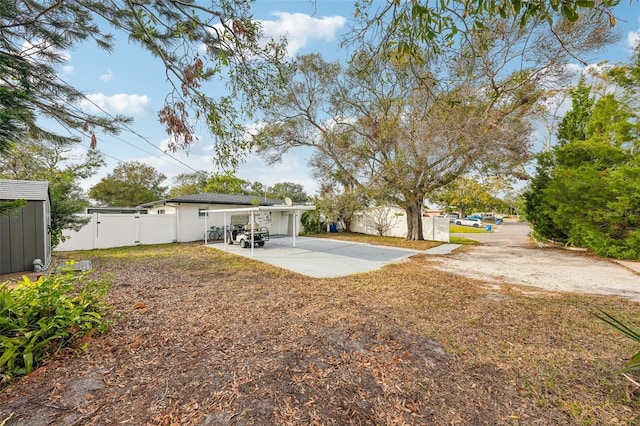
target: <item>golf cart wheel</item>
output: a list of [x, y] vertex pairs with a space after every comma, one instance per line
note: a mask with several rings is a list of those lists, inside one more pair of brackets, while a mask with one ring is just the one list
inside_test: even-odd
[[264, 246], [264, 242], [258, 242], [257, 245], [258, 247], [262, 247]]
[[249, 247], [249, 243], [245, 240], [242, 240], [241, 243], [241, 247], [243, 248], [247, 248]]

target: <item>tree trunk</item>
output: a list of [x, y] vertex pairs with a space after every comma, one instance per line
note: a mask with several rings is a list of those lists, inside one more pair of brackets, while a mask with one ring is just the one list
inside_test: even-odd
[[422, 221], [422, 202], [420, 201], [413, 204], [409, 204], [404, 207], [407, 217], [407, 240], [415, 241], [420, 240], [424, 240], [423, 234]]

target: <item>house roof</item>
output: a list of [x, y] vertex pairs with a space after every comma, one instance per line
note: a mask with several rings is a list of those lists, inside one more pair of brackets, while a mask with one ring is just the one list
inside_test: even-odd
[[246, 205], [250, 206], [254, 204], [254, 200], [258, 200], [260, 206], [270, 206], [283, 204], [281, 200], [272, 198], [260, 197], [249, 195], [222, 194], [214, 193], [202, 193], [200, 194], [188, 195], [165, 199], [143, 204], [137, 207], [149, 208], [160, 204], [173, 203], [187, 203], [210, 204], [241, 205]]
[[12, 200], [23, 199], [29, 201], [44, 201], [49, 198], [48, 181], [42, 181], [10, 180], [0, 180], [0, 200]]

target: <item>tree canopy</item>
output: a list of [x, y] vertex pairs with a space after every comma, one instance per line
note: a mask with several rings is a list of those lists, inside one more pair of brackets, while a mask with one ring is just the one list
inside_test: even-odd
[[165, 175], [159, 172], [155, 168], [136, 161], [120, 163], [112, 172], [108, 174], [89, 190], [89, 197], [106, 206], [121, 207], [131, 207], [158, 200], [164, 198], [167, 188], [161, 184], [167, 179]]
[[558, 136], [559, 143], [549, 152], [540, 156], [537, 173], [525, 195], [525, 213], [538, 237], [587, 248], [603, 256], [634, 259], [640, 258], [640, 126], [640, 112], [633, 95], [640, 87], [640, 60], [637, 55], [631, 64], [616, 67], [608, 73], [609, 82], [616, 83], [617, 92], [610, 87], [610, 92], [596, 98], [582, 79], [573, 92], [573, 108], [566, 115], [559, 129]]
[[51, 140], [39, 140], [27, 139], [11, 147], [5, 156], [0, 156], [0, 177], [7, 179], [38, 180], [48, 181], [51, 195], [51, 234], [52, 246], [56, 247], [63, 239], [62, 233], [64, 229], [78, 230], [87, 221], [74, 215], [81, 212], [89, 204], [84, 196], [80, 183], [84, 179], [94, 175], [100, 167], [104, 166], [104, 156], [95, 150], [90, 150], [85, 154], [79, 156], [73, 152], [73, 141], [63, 138]]
[[[529, 159], [531, 126], [529, 120], [534, 107], [545, 95], [545, 84], [562, 79], [572, 55], [557, 47], [560, 39], [582, 53], [599, 47], [611, 40], [597, 22], [588, 21], [557, 26], [553, 32], [538, 22], [529, 22], [523, 27], [500, 20], [494, 20], [465, 34], [464, 38], [435, 57], [425, 51], [421, 61], [371, 54], [371, 49], [355, 55], [348, 67], [335, 63], [327, 63], [317, 55], [300, 56], [294, 72], [288, 75], [287, 84], [282, 90], [274, 90], [274, 99], [265, 112], [265, 124], [254, 136], [254, 141], [269, 161], [276, 161], [288, 150], [303, 146], [312, 147], [316, 151], [310, 163], [317, 176], [323, 177], [326, 183], [337, 182], [348, 191], [356, 189], [372, 199], [394, 203], [404, 208], [408, 216], [408, 239], [422, 239], [421, 210], [424, 200], [432, 192], [473, 171], [483, 174], [520, 174], [522, 165]], [[528, 59], [527, 67], [514, 66], [513, 61], [523, 57]]]
[[503, 211], [507, 207], [505, 202], [499, 198], [499, 194], [510, 189], [510, 185], [506, 182], [492, 178], [483, 180], [478, 177], [470, 177], [462, 176], [451, 183], [435, 191], [431, 194], [429, 199], [439, 205], [444, 207], [449, 211], [459, 211], [463, 217], [474, 211]]
[[[550, 0], [534, 1], [512, 0], [443, 0], [435, 2], [426, 0], [390, 1], [381, 6], [374, 0], [356, 0], [354, 30], [344, 43], [386, 57], [423, 58], [426, 49], [430, 56], [442, 54], [449, 47], [470, 31], [482, 30], [491, 26], [493, 21], [500, 19], [510, 25], [514, 24], [522, 28], [529, 26], [532, 22], [543, 23], [554, 29], [560, 24], [596, 19], [604, 25], [612, 27], [616, 25], [615, 8], [621, 0], [594, 1], [590, 0]], [[571, 44], [559, 37], [561, 49], [572, 50]], [[576, 58], [581, 53], [576, 51]]]
[[190, 173], [184, 173], [172, 178], [172, 185], [169, 190], [168, 197], [176, 197], [184, 195], [192, 195], [206, 192], [205, 190], [209, 176], [209, 172], [201, 171]]
[[[215, 0], [207, 7], [196, 1], [132, 2], [81, 0], [70, 2], [43, 1], [4, 2], [0, 10], [0, 78], [2, 82], [0, 86], [0, 152], [6, 145], [26, 138], [78, 140], [78, 135], [91, 135], [95, 144], [95, 132], [116, 133], [130, 120], [123, 116], [92, 115], [80, 109], [78, 105], [84, 94], [61, 79], [59, 73], [67, 58], [66, 51], [90, 40], [107, 53], [113, 53], [115, 36], [110, 31], [120, 32], [160, 61], [170, 86], [159, 119], [170, 136], [170, 147], [176, 150], [193, 142], [196, 123], [204, 122], [216, 138], [216, 147], [224, 154], [215, 157], [233, 163], [236, 156], [227, 154], [240, 151], [245, 145], [238, 119], [239, 114], [251, 115], [255, 105], [261, 101], [262, 87], [270, 87], [278, 83], [278, 71], [275, 65], [282, 63], [283, 45], [276, 41], [265, 43], [261, 41], [259, 24], [251, 18], [250, 0]], [[206, 83], [221, 76], [228, 77], [231, 94], [217, 98], [208, 95]], [[54, 120], [73, 133], [56, 133], [42, 126], [42, 117]]]

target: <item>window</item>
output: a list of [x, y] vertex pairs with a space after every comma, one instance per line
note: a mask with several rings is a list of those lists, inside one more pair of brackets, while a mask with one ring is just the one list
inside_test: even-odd
[[157, 214], [165, 214], [165, 210], [163, 209], [159, 209], [157, 212]]
[[207, 208], [199, 208], [198, 211], [198, 215], [199, 217], [203, 217], [208, 216], [208, 213], [206, 212]]

